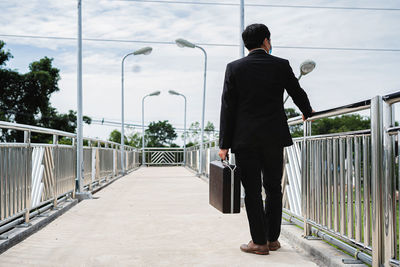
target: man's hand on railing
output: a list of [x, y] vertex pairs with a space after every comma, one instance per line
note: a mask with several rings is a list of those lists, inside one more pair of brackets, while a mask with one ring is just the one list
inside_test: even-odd
[[228, 153], [228, 149], [220, 149], [219, 154], [218, 152], [219, 157], [223, 160], [225, 160]]
[[[305, 121], [306, 119], [304, 115], [302, 113], [302, 120]], [[313, 111], [312, 109], [312, 113], [315, 113], [314, 109]], [[311, 116], [312, 116], [312, 115], [311, 114]]]

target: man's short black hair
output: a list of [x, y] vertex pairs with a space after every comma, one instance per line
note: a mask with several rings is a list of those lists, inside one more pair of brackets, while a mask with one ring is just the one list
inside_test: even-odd
[[262, 43], [266, 37], [269, 41], [270, 39], [270, 32], [267, 26], [263, 24], [251, 24], [246, 27], [242, 34], [242, 38], [245, 46], [248, 50], [261, 47]]

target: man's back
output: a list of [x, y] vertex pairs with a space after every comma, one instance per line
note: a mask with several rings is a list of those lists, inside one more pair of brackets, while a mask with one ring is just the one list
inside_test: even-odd
[[[283, 95], [285, 88], [305, 117], [311, 116], [312, 110], [306, 94], [300, 86], [287, 60], [271, 56], [272, 49], [269, 28], [262, 24], [253, 24], [246, 27], [242, 35], [244, 44], [250, 52], [248, 56], [228, 64], [226, 70], [221, 106], [219, 155], [222, 160], [226, 159], [230, 147], [235, 154], [235, 161], [240, 172], [241, 181], [245, 191], [245, 204], [252, 240], [246, 244], [241, 244], [240, 249], [245, 252], [268, 255], [270, 250], [276, 250], [280, 248], [279, 238], [282, 218], [282, 194], [281, 181], [283, 173], [283, 155], [284, 147], [293, 144], [291, 139], [283, 104]], [[262, 204], [261, 183], [266, 193], [265, 205]]]
[[283, 59], [267, 54], [264, 49], [257, 49], [250, 52], [248, 56], [230, 63], [227, 66], [221, 110], [220, 148], [230, 147], [232, 151], [265, 145], [272, 143], [287, 146], [292, 144], [291, 138], [284, 109], [283, 100], [283, 93], [286, 88], [296, 104], [305, 115], [309, 116], [312, 110], [309, 103], [306, 93], [300, 87], [296, 78], [293, 73], [287, 60]]

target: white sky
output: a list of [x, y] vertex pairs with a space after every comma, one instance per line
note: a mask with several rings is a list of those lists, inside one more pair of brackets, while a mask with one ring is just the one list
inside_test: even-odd
[[[195, 43], [216, 43], [239, 44], [239, 10], [238, 6], [191, 5], [103, 0], [83, 0], [83, 38], [92, 38], [158, 41], [173, 41], [177, 38], [184, 38]], [[264, 23], [271, 29], [272, 46], [308, 46], [331, 47], [380, 48], [400, 49], [400, 11], [382, 11], [246, 7], [245, 14], [245, 25], [253, 23]], [[54, 66], [61, 70], [60, 92], [54, 94], [51, 99], [52, 104], [61, 112], [66, 112], [70, 109], [76, 110], [76, 41], [66, 40], [28, 39], [1, 36], [3, 34], [35, 35], [69, 37], [77, 37], [76, 0], [32, 0], [10, 1], [0, 0], [2, 18], [0, 22], [0, 37], [14, 56], [7, 66], [25, 73], [29, 63], [45, 56], [54, 57]], [[169, 120], [175, 127], [183, 128], [183, 99], [166, 93], [171, 89], [185, 94], [188, 100], [188, 123], [201, 120], [201, 100], [202, 94], [204, 57], [199, 49], [182, 49], [174, 45], [152, 44], [153, 52], [150, 56], [127, 57], [125, 68], [125, 121], [141, 124], [141, 98], [154, 90], [162, 90], [161, 96], [147, 98], [145, 104], [145, 121]], [[313, 108], [318, 111], [393, 92], [400, 89], [398, 74], [400, 67], [400, 52], [347, 51], [288, 49], [274, 47], [273, 55], [289, 59], [296, 76], [301, 62], [307, 59], [315, 60], [318, 67], [310, 74], [302, 78], [301, 85], [307, 91]], [[121, 59], [125, 54], [150, 44], [83, 41], [83, 87], [84, 93], [83, 106], [84, 114], [93, 118], [120, 121], [121, 115]], [[211, 121], [219, 128], [220, 98], [226, 64], [239, 57], [239, 47], [224, 47], [204, 46], [208, 54], [206, 121]], [[400, 1], [273, 1], [251, 0], [244, 3], [334, 6], [400, 8]], [[84, 127], [84, 136], [106, 138], [115, 127], [93, 125]], [[239, 3], [239, 0], [218, 0], [218, 2]], [[293, 106], [292, 102], [288, 102], [287, 107]], [[139, 66], [140, 72], [133, 71]], [[200, 2], [217, 2], [207, 0]]]

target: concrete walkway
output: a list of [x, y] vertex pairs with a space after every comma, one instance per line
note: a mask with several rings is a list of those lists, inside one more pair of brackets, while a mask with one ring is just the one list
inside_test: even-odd
[[223, 215], [208, 204], [208, 184], [183, 167], [155, 167], [153, 168], [142, 168], [117, 181], [94, 195], [97, 199], [83, 201], [41, 230], [0, 255], [0, 266], [175, 266], [317, 266], [294, 250], [285, 239], [281, 239], [283, 248], [266, 256], [242, 253], [239, 249], [239, 245], [250, 240], [246, 215], [244, 209], [239, 215]]

